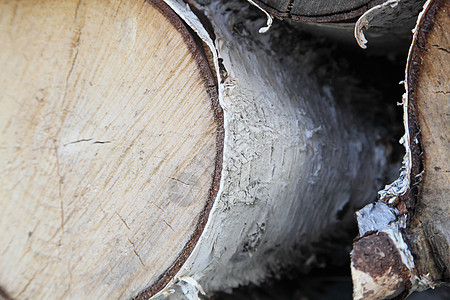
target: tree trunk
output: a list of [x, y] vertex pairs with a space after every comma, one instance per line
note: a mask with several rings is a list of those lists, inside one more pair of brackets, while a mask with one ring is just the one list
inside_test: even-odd
[[369, 99], [376, 96], [354, 87], [351, 79], [330, 68], [328, 45], [309, 40], [294, 43], [279, 29], [260, 36], [261, 19], [249, 18], [249, 11], [241, 2], [215, 1], [203, 8], [211, 21], [192, 13], [185, 3], [173, 0], [161, 1], [20, 1], [0, 0], [0, 9], [1, 117], [0, 166], [2, 176], [0, 190], [0, 224], [4, 229], [0, 235], [0, 296], [14, 299], [41, 298], [147, 298], [174, 292], [195, 298], [198, 292], [224, 290], [251, 282], [259, 283], [276, 272], [295, 265], [306, 270], [314, 265], [319, 248], [318, 241], [348, 235], [345, 226], [351, 221], [353, 211], [371, 201], [387, 168], [387, 149], [381, 141], [383, 132], [371, 122], [371, 107], [355, 112], [354, 103], [360, 98]]
[[450, 149], [447, 137], [449, 130], [448, 88], [450, 64], [449, 55], [450, 36], [448, 29], [450, 22], [449, 12], [450, 6], [448, 1], [435, 0], [428, 1], [417, 22], [412, 45], [409, 52], [405, 83], [406, 92], [403, 102], [406, 134], [403, 139], [406, 150], [402, 172], [399, 179], [380, 193], [380, 202], [365, 208], [358, 213], [358, 220], [361, 238], [355, 242], [352, 257], [352, 269], [355, 293], [355, 299], [390, 299], [397, 296], [403, 298], [415, 290], [422, 290], [450, 282], [450, 258], [448, 250], [450, 246], [449, 197], [449, 163], [448, 154]]

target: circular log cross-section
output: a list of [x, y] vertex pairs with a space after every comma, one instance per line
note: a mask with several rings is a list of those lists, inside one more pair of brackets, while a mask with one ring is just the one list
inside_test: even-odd
[[[418, 19], [408, 57], [406, 69], [406, 93], [403, 99], [406, 134], [402, 140], [406, 148], [404, 163], [399, 179], [379, 193], [381, 201], [367, 206], [357, 213], [360, 236], [353, 245], [351, 264], [355, 299], [373, 300], [397, 298], [402, 299], [415, 291], [421, 291], [450, 282], [450, 257], [448, 251], [450, 245], [449, 196], [450, 168], [448, 156], [450, 149], [447, 136], [450, 128], [449, 115], [449, 105], [450, 35], [448, 29], [450, 22], [450, 3], [445, 0], [428, 0]], [[378, 247], [381, 235], [388, 247]], [[383, 256], [382, 264], [378, 259]], [[398, 259], [400, 252], [402, 259]]]
[[296, 21], [319, 22], [328, 22], [353, 21], [370, 8], [386, 1], [387, 0], [312, 0], [308, 1], [292, 0], [255, 0], [254, 2], [256, 3], [276, 17], [296, 20]]
[[47, 0], [23, 1], [1, 0], [0, 5], [0, 116], [0, 228], [0, 297], [19, 299], [107, 298], [111, 299], [130, 298], [149, 286], [159, 289], [173, 276], [191, 251], [203, 228], [218, 185], [221, 156], [222, 123], [212, 74], [202, 50], [178, 17], [163, 4], [140, 1], [106, 1]]

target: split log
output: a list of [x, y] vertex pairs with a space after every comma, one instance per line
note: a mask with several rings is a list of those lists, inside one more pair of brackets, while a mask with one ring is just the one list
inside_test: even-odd
[[409, 54], [405, 82], [406, 93], [403, 100], [405, 127], [406, 132], [403, 140], [406, 150], [402, 172], [399, 179], [380, 193], [380, 202], [367, 207], [358, 213], [358, 220], [361, 238], [355, 242], [352, 254], [352, 271], [354, 286], [355, 299], [390, 299], [396, 297], [404, 298], [412, 292], [450, 283], [450, 244], [449, 159], [448, 154], [450, 149], [447, 136], [450, 128], [449, 117], [449, 92], [448, 88], [450, 65], [449, 55], [450, 37], [448, 30], [450, 23], [450, 5], [448, 1], [440, 0], [430, 0], [426, 4], [418, 20]]
[[345, 220], [351, 219], [353, 210], [371, 201], [386, 170], [386, 149], [380, 141], [380, 131], [344, 102], [355, 97], [351, 85], [334, 86], [323, 78], [330, 76], [321, 58], [314, 57], [320, 45], [305, 41], [292, 51], [287, 40], [275, 30], [263, 36], [256, 32], [262, 22], [247, 19], [248, 9], [232, 1], [214, 2], [204, 8], [212, 23], [196, 16], [185, 4], [178, 1], [61, 1], [46, 0], [23, 1], [1, 0], [0, 5], [1, 122], [0, 151], [1, 184], [0, 189], [0, 295], [6, 299], [141, 298], [170, 294], [179, 287], [184, 295], [195, 298], [198, 292], [224, 290], [251, 282], [259, 283], [272, 274], [295, 264], [307, 270], [314, 263], [318, 240], [327, 235], [339, 236], [345, 229]]

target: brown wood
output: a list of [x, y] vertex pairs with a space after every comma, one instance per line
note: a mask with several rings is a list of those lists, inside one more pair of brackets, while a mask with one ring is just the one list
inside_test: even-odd
[[370, 274], [371, 277], [374, 278], [377, 285], [385, 286], [379, 290], [369, 290], [364, 294], [362, 299], [391, 299], [398, 296], [408, 289], [410, 285], [407, 269], [403, 264], [399, 251], [387, 233], [382, 232], [375, 234], [369, 235], [354, 242], [353, 246], [352, 257], [353, 268], [359, 272]]
[[161, 1], [107, 1], [22, 1], [0, 0], [0, 91], [0, 181], [0, 296], [16, 299], [111, 298], [130, 298], [149, 286], [160, 289], [174, 276], [194, 247], [203, 229], [220, 181], [223, 136], [221, 110], [218, 104], [216, 85], [203, 50], [181, 20]]
[[[448, 137], [450, 126], [449, 118], [450, 38], [448, 30], [450, 23], [450, 2], [443, 0], [427, 1], [423, 12], [419, 16], [407, 61], [405, 85], [407, 92], [403, 98], [405, 134], [402, 140], [406, 150], [403, 165], [399, 179], [379, 192], [380, 201], [368, 206], [357, 212], [360, 235], [353, 245], [351, 265], [355, 299], [389, 299], [395, 296], [399, 299], [403, 299], [415, 290], [419, 291], [450, 283], [450, 207], [449, 196], [450, 170], [449, 157], [450, 147]], [[372, 247], [383, 233], [391, 247], [377, 247], [374, 252]], [[379, 260], [380, 255], [386, 261], [390, 261], [388, 268], [380, 267]], [[397, 253], [401, 253], [401, 259], [394, 259]]]
[[450, 282], [450, 162], [450, 146], [448, 136], [450, 129], [450, 108], [449, 104], [450, 96], [449, 84], [450, 80], [450, 35], [449, 31], [450, 23], [450, 2], [443, 0], [434, 0], [419, 23], [417, 36], [411, 50], [408, 66], [408, 91], [410, 102], [410, 134], [412, 134], [411, 148], [414, 156], [413, 161], [412, 188], [414, 192], [408, 205], [412, 214], [407, 236], [415, 258], [416, 267], [419, 274], [429, 274], [434, 282]]

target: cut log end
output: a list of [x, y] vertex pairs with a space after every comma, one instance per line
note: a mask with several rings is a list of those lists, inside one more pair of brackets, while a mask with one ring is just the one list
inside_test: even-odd
[[418, 25], [415, 41], [411, 49], [407, 73], [408, 91], [410, 104], [411, 124], [410, 133], [415, 134], [411, 144], [411, 149], [415, 149], [413, 160], [416, 164], [413, 168], [413, 187], [418, 185], [417, 196], [413, 201], [414, 211], [408, 231], [408, 235], [411, 240], [412, 251], [416, 254], [415, 264], [420, 274], [429, 274], [436, 282], [443, 281], [450, 282], [450, 259], [448, 252], [450, 245], [450, 224], [449, 213], [450, 209], [449, 194], [450, 173], [448, 133], [450, 132], [449, 111], [450, 92], [449, 88], [450, 52], [450, 34], [448, 30], [450, 23], [450, 5], [449, 1], [433, 0], [426, 9]]
[[[352, 271], [355, 299], [361, 299], [370, 294], [371, 299], [381, 299], [398, 295], [403, 298], [415, 290], [420, 291], [450, 282], [450, 258], [447, 252], [450, 246], [449, 221], [448, 215], [450, 208], [448, 199], [450, 178], [449, 173], [450, 168], [448, 156], [450, 149], [447, 136], [450, 128], [448, 104], [450, 99], [448, 87], [450, 64], [450, 34], [448, 30], [450, 23], [450, 2], [443, 0], [428, 0], [418, 20], [409, 54], [405, 80], [407, 91], [404, 98], [405, 126], [406, 133], [403, 139], [407, 151], [401, 176], [398, 181], [385, 189], [381, 194], [390, 194], [388, 198], [380, 197], [391, 207], [379, 216], [367, 206], [362, 211], [371, 211], [357, 220], [361, 228], [368, 224], [376, 231], [377, 237], [373, 234], [364, 237], [359, 241], [354, 243], [352, 258]], [[401, 251], [405, 274], [400, 278], [395, 270], [400, 267], [399, 261], [388, 261], [391, 269], [380, 278], [371, 274], [378, 269], [376, 258], [378, 254], [373, 251], [370, 243], [362, 244], [363, 240], [373, 240], [386, 232], [392, 232], [396, 237], [392, 248]], [[358, 252], [373, 258], [365, 261], [365, 271], [361, 273]], [[384, 224], [389, 212], [394, 212], [395, 218]], [[398, 283], [398, 278], [403, 281]]]
[[0, 5], [0, 63], [2, 70], [0, 77], [0, 131], [1, 183], [0, 190], [0, 222], [2, 229], [0, 236], [0, 294], [16, 299], [37, 298], [129, 298], [150, 286], [149, 294], [157, 292], [175, 275], [200, 236], [219, 183], [222, 152], [222, 123], [214, 80], [203, 51], [177, 16], [161, 1], [125, 1], [120, 3], [100, 1], [15, 1], [1, 0]]

